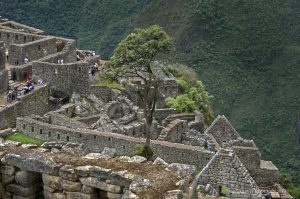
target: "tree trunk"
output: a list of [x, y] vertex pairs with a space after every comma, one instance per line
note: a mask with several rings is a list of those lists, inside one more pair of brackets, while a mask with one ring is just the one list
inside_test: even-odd
[[151, 131], [152, 121], [150, 122], [146, 121], [145, 131], [145, 135], [146, 139], [145, 146], [150, 146]]

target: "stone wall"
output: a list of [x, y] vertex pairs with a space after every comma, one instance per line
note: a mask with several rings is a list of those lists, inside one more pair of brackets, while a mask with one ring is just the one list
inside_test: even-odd
[[188, 126], [186, 121], [185, 120], [181, 120], [177, 119], [168, 124], [162, 131], [158, 139], [161, 140], [178, 143], [181, 143], [182, 139], [182, 135], [187, 131], [188, 131]]
[[222, 147], [224, 146], [231, 141], [234, 140], [242, 139], [235, 129], [234, 128], [230, 123], [225, 116], [221, 116], [219, 115], [213, 122], [210, 126], [210, 127], [206, 129], [205, 133], [208, 134], [212, 135], [218, 144]]
[[8, 71], [6, 70], [0, 70], [0, 91], [1, 93], [7, 90], [9, 81], [8, 78]]
[[3, 29], [2, 30], [0, 26], [0, 41], [3, 41], [8, 49], [11, 44], [23, 44], [29, 42], [30, 42], [44, 38], [46, 37], [44, 36], [27, 33], [14, 31], [14, 30]]
[[173, 108], [167, 108], [165, 109], [155, 109], [155, 111], [154, 116], [157, 121], [161, 124], [162, 124], [162, 121], [166, 118], [171, 115], [176, 114], [176, 110]]
[[271, 186], [277, 183], [279, 183], [279, 171], [276, 166], [274, 166], [272, 162], [268, 161], [261, 160], [261, 163], [259, 168], [254, 169], [250, 170], [251, 175], [259, 186], [265, 186], [263, 187]]
[[210, 184], [212, 188], [211, 190], [219, 191], [222, 186], [226, 187], [228, 190], [227, 197], [240, 199], [241, 198], [250, 198], [257, 199], [261, 198], [261, 194], [259, 188], [254, 181], [247, 170], [240, 161], [238, 157], [231, 151], [223, 149], [217, 153], [206, 167], [201, 172], [200, 180], [199, 182], [203, 185]]
[[237, 146], [233, 146], [233, 149], [236, 154], [239, 158], [240, 160], [248, 170], [249, 170], [261, 167], [260, 166], [261, 156], [261, 154], [258, 148], [254, 147], [247, 147]]
[[50, 111], [49, 108], [49, 98], [48, 87], [49, 86], [45, 85], [41, 87], [36, 87], [36, 89], [25, 95], [20, 97], [18, 97], [18, 101], [14, 103], [10, 104], [0, 111], [0, 129], [10, 127], [15, 127], [16, 125], [16, 118], [32, 114], [42, 115]]
[[99, 98], [104, 102], [108, 102], [112, 100], [113, 92], [111, 88], [104, 86], [92, 86], [94, 85], [90, 86], [90, 90], [89, 92]]
[[102, 198], [113, 199], [120, 198], [133, 199], [138, 198], [136, 194], [143, 190], [151, 185], [149, 180], [137, 175], [134, 175], [125, 170], [119, 171], [114, 170], [97, 166], [80, 166], [64, 165], [54, 162], [50, 155], [47, 156], [37, 152], [29, 151], [21, 153], [19, 152], [8, 151], [7, 153], [1, 153], [1, 161], [0, 172], [1, 176], [0, 185], [0, 198], [27, 199], [39, 198], [52, 199], [74, 199], [78, 198], [87, 199], [93, 199]]
[[58, 64], [43, 62], [33, 62], [33, 74], [41, 78], [45, 82], [49, 83], [50, 89], [56, 91], [61, 92], [70, 96], [73, 92], [77, 92], [82, 93], [89, 89], [89, 76], [88, 72], [89, 68], [88, 64], [84, 62], [71, 63], [67, 64]]
[[16, 64], [14, 65], [22, 64], [24, 63], [24, 59], [26, 56], [30, 59], [28, 60], [31, 61], [37, 60], [51, 54], [53, 54], [57, 52], [57, 48], [56, 39], [51, 37], [47, 37], [47, 38], [42, 39], [31, 42], [24, 44], [11, 44], [10, 48], [9, 49], [9, 57], [8, 62], [11, 64]]
[[[47, 141], [55, 141], [59, 140], [66, 141], [84, 143], [91, 152], [100, 152], [106, 147], [115, 148], [119, 154], [117, 155], [127, 155], [131, 156], [134, 155], [134, 147], [138, 144], [144, 143], [146, 141], [142, 138], [135, 138], [119, 134], [95, 131], [86, 129], [82, 130], [78, 129], [76, 130], [50, 124], [35, 120], [28, 116], [29, 117], [17, 118], [17, 129], [31, 136]], [[151, 140], [151, 145], [154, 151], [154, 156], [162, 158], [168, 162], [176, 162], [195, 165], [199, 168], [203, 168], [212, 157], [213, 153], [201, 147], [186, 145], [155, 140]]]

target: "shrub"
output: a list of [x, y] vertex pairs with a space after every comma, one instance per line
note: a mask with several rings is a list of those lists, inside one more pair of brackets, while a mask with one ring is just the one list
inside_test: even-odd
[[135, 154], [147, 158], [147, 160], [151, 159], [153, 155], [153, 151], [151, 147], [150, 146], [142, 145], [144, 144], [139, 144], [135, 146]]

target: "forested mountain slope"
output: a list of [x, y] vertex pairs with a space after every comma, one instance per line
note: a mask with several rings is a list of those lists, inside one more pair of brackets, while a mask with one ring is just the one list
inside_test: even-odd
[[222, 1], [212, 0], [115, 0], [30, 0], [26, 1], [16, 0], [0, 0], [0, 14], [13, 20], [43, 29], [52, 34], [75, 38], [81, 48], [95, 49], [105, 58], [109, 58], [117, 43], [135, 27], [146, 27], [153, 24], [160, 24], [167, 32], [174, 37], [177, 49], [170, 61], [185, 63], [197, 70], [200, 77], [206, 85], [207, 89], [214, 97], [213, 103], [215, 114], [223, 114], [227, 116], [242, 136], [254, 140], [261, 150], [264, 159], [271, 159], [283, 171], [288, 171], [292, 176], [292, 180], [295, 185], [300, 185], [300, 146], [295, 143], [294, 129], [297, 113], [300, 109], [300, 0], [274, 0], [270, 1], [262, 0], [226, 0]]

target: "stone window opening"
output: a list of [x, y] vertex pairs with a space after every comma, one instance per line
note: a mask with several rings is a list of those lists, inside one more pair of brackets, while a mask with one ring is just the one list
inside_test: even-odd
[[0, 39], [2, 37], [2, 33], [0, 31]]
[[31, 128], [31, 132], [34, 132], [34, 127], [32, 126]]
[[27, 128], [26, 127], [25, 123], [24, 125], [23, 123], [23, 129]]
[[48, 137], [51, 137], [51, 132], [48, 132]]
[[10, 34], [8, 32], [7, 34], [7, 39], [9, 39], [10, 38]]
[[60, 140], [60, 134], [57, 134], [57, 140]]
[[66, 141], [69, 142], [69, 136], [66, 136]]
[[41, 45], [38, 45], [38, 51], [41, 51]]
[[111, 138], [108, 138], [108, 141], [111, 141]]
[[82, 134], [79, 134], [79, 137], [82, 137]]
[[18, 41], [19, 39], [19, 37], [16, 33], [15, 38], [15, 40]]
[[123, 150], [124, 149], [127, 147], [123, 146]]
[[42, 129], [40, 129], [40, 134], [42, 134]]
[[24, 40], [23, 40], [25, 44], [26, 40], [26, 36], [24, 36]]
[[96, 139], [96, 135], [94, 135], [93, 138]]

